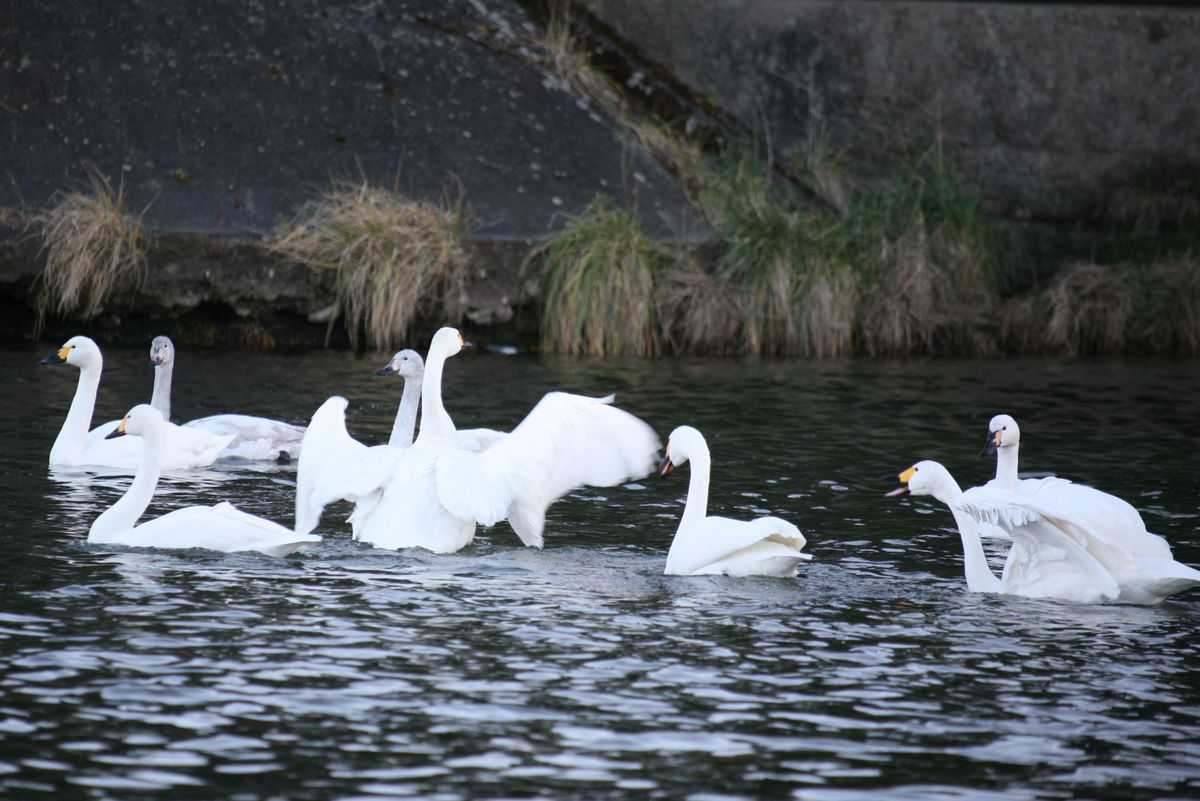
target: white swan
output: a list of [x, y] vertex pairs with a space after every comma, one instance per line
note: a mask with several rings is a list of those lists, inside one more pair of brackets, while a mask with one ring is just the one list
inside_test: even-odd
[[350, 517], [355, 539], [359, 538], [359, 522], [373, 508], [382, 495], [383, 489], [405, 451], [389, 445], [369, 447], [351, 437], [345, 426], [345, 410], [348, 402], [344, 397], [334, 396], [325, 401], [315, 412], [306, 429], [298, 463], [295, 509], [295, 530], [304, 535], [317, 527], [324, 508], [335, 501], [346, 500], [356, 505], [355, 513]]
[[[141, 449], [134, 442], [106, 440], [106, 436], [117, 427], [119, 421], [111, 421], [89, 431], [103, 366], [101, 352], [94, 341], [84, 336], [71, 337], [53, 356], [41, 360], [43, 364], [69, 364], [80, 368], [80, 377], [68, 414], [51, 450], [49, 460], [51, 466], [92, 466], [136, 470], [142, 459]], [[166, 470], [210, 466], [232, 438], [171, 425], [165, 434], [163, 466]]]
[[[393, 447], [408, 448], [413, 442], [424, 371], [424, 362], [416, 350], [407, 349], [397, 352], [386, 366], [377, 371], [377, 375], [398, 375], [404, 378], [404, 388], [388, 444]], [[474, 452], [483, 452], [507, 433], [485, 428], [457, 430], [459, 446]]]
[[654, 432], [639, 419], [608, 404], [610, 399], [594, 399], [562, 393], [548, 393], [511, 433], [480, 454], [462, 448], [441, 397], [441, 381], [445, 360], [465, 346], [460, 333], [451, 327], [436, 332], [426, 360], [422, 385], [423, 407], [420, 434], [399, 461], [376, 507], [361, 521], [360, 539], [383, 548], [421, 547], [441, 553], [457, 551], [472, 541], [477, 525], [489, 526], [506, 518], [526, 546], [541, 547], [545, 513], [551, 503], [574, 488], [585, 485], [610, 486], [652, 471], [659, 444]]
[[811, 554], [801, 553], [807, 541], [795, 525], [776, 517], [762, 517], [749, 522], [720, 517], [706, 516], [711, 464], [710, 452], [702, 433], [689, 426], [679, 426], [671, 433], [660, 471], [665, 476], [676, 467], [690, 461], [692, 465], [685, 507], [667, 557], [664, 573], [671, 575], [723, 574], [733, 576], [759, 575], [789, 577], [794, 576], [800, 560], [811, 559]]
[[[992, 496], [995, 506], [983, 507], [967, 503], [960, 488], [943, 465], [932, 461], [921, 461], [899, 474], [901, 487], [888, 495], [931, 495], [949, 506], [957, 524], [964, 551], [964, 570], [969, 590], [1087, 603], [1157, 604], [1171, 594], [1200, 586], [1200, 572], [1170, 559], [1136, 556], [1073, 522], [1069, 510], [1058, 507], [1052, 497], [1043, 497], [1034, 487], [1021, 494], [998, 491]], [[1001, 520], [1013, 540], [1000, 579], [988, 567], [978, 532], [977, 514]]]
[[[233, 438], [220, 456], [224, 458], [236, 458], [261, 461], [267, 460], [290, 461], [298, 458], [304, 433], [303, 427], [262, 417], [227, 413], [203, 417], [184, 423], [184, 428], [200, 430], [218, 436], [229, 436]], [[165, 420], [170, 420], [171, 390], [175, 351], [172, 341], [167, 336], [158, 336], [151, 342], [150, 359], [155, 375], [151, 405], [159, 411]]]
[[1147, 531], [1144, 520], [1134, 507], [1122, 499], [1091, 487], [1060, 478], [1018, 479], [1018, 458], [1021, 429], [1010, 415], [1002, 414], [994, 416], [989, 423], [989, 435], [981, 455], [997, 454], [996, 477], [981, 487], [969, 489], [965, 494], [968, 503], [983, 507], [1004, 507], [997, 493], [1036, 494], [1042, 501], [1055, 503], [1060, 509], [1067, 510], [1078, 524], [1103, 537], [1124, 546], [1134, 557], [1172, 558], [1171, 549], [1163, 538]]
[[108, 437], [113, 438], [128, 434], [142, 438], [143, 459], [128, 490], [118, 501], [95, 520], [89, 530], [88, 541], [92, 543], [161, 548], [202, 548], [225, 552], [255, 551], [274, 556], [283, 556], [308, 543], [321, 541], [319, 536], [296, 533], [276, 523], [241, 511], [225, 502], [212, 506], [195, 506], [178, 509], [139, 525], [136, 521], [144, 512], [153, 496], [170, 442], [170, 426], [153, 407], [143, 404], [133, 408]]
[[[313, 416], [305, 433], [298, 468], [295, 518], [297, 532], [307, 533], [316, 527], [325, 506], [337, 500], [345, 500], [355, 504], [355, 511], [349, 518], [355, 539], [359, 538], [360, 524], [382, 496], [383, 489], [404, 450], [412, 445], [420, 399], [424, 364], [418, 352], [406, 349], [396, 353], [386, 366], [377, 371], [377, 375], [400, 375], [405, 381], [388, 445], [369, 447], [354, 439], [347, 431], [345, 421], [346, 399], [337, 395], [327, 399]], [[504, 432], [481, 428], [457, 432], [459, 446], [472, 452], [481, 452], [506, 436]]]

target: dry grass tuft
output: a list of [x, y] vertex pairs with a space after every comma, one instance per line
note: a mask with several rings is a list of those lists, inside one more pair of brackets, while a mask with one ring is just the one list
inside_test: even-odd
[[1200, 258], [1190, 253], [1138, 270], [1133, 277], [1135, 300], [1133, 337], [1141, 349], [1153, 353], [1169, 353], [1180, 356], [1195, 357], [1200, 355]]
[[539, 248], [534, 255], [542, 257], [542, 349], [553, 352], [602, 356], [647, 356], [655, 354], [654, 319], [655, 276], [671, 261], [669, 252], [645, 233], [633, 213], [620, 207], [607, 196], [598, 195], [581, 214], [571, 219], [556, 237]]
[[691, 263], [673, 270], [659, 283], [656, 300], [661, 339], [665, 348], [676, 353], [700, 355], [734, 355], [740, 348], [740, 334], [742, 311], [739, 294], [736, 288]]
[[1134, 295], [1123, 281], [1119, 270], [1090, 263], [1076, 263], [1067, 266], [1056, 276], [1046, 295], [1046, 316], [1041, 338], [1041, 349], [1073, 356], [1113, 355], [1123, 351], [1126, 344], [1126, 334], [1134, 307]]
[[146, 257], [141, 224], [146, 208], [134, 215], [126, 209], [122, 184], [114, 193], [109, 181], [94, 173], [90, 192], [74, 192], [62, 195], [52, 208], [32, 214], [32, 222], [41, 227], [46, 262], [39, 280], [38, 301], [38, 330], [48, 311], [60, 315], [77, 314], [84, 319], [92, 318], [102, 310], [113, 290], [119, 286], [138, 283], [144, 276]]
[[549, 12], [544, 36], [529, 43], [543, 65], [551, 71], [577, 94], [615, 117], [622, 118], [625, 106], [624, 96], [617, 83], [593, 64], [591, 54], [580, 39], [572, 32], [571, 17], [571, 3], [567, 0], [552, 0], [549, 5]]
[[[460, 199], [437, 203], [415, 200], [364, 183], [359, 185], [335, 187], [303, 206], [292, 220], [282, 225], [268, 240], [270, 250], [296, 262], [316, 268], [337, 270], [337, 305], [355, 348], [364, 338], [368, 349], [393, 350], [405, 343], [412, 325], [422, 315], [435, 315], [452, 323], [462, 318], [465, 302], [466, 259], [460, 238], [467, 221]], [[330, 320], [330, 330], [338, 317]]]
[[1110, 224], [1127, 226], [1138, 232], [1145, 233], [1157, 232], [1168, 226], [1180, 227], [1200, 222], [1200, 189], [1194, 181], [1179, 181], [1167, 187], [1156, 187], [1152, 189], [1145, 186], [1132, 185], [1119, 188], [1108, 201], [1104, 216]]

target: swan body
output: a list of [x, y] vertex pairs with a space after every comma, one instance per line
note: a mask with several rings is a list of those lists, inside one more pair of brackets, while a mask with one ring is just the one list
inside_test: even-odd
[[[260, 417], [240, 414], [219, 414], [196, 419], [183, 424], [183, 428], [204, 432], [216, 436], [232, 438], [220, 455], [223, 458], [236, 458], [259, 461], [281, 459], [284, 455], [289, 461], [298, 458], [304, 433], [304, 428], [292, 424]], [[157, 336], [152, 342], [150, 357], [155, 376], [151, 405], [159, 411], [165, 420], [170, 420], [171, 390], [175, 351], [172, 341], [167, 336]]]
[[156, 408], [144, 404], [133, 408], [109, 436], [116, 438], [126, 434], [142, 438], [143, 461], [125, 495], [95, 520], [89, 530], [88, 541], [92, 543], [176, 549], [201, 548], [225, 552], [255, 551], [274, 556], [287, 555], [306, 543], [319, 542], [321, 538], [310, 534], [299, 534], [276, 523], [241, 511], [226, 502], [210, 506], [194, 506], [176, 510], [137, 526], [137, 521], [150, 503], [160, 475], [170, 429]]
[[[330, 397], [315, 413], [305, 433], [298, 469], [296, 505], [296, 530], [305, 534], [316, 527], [325, 506], [337, 500], [345, 500], [355, 504], [355, 512], [349, 517], [355, 539], [359, 538], [360, 522], [369, 516], [404, 452], [412, 445], [421, 395], [424, 362], [415, 350], [401, 350], [376, 374], [401, 376], [404, 380], [404, 389], [387, 445], [369, 447], [355, 439], [348, 433], [345, 422], [346, 399], [339, 396]], [[481, 452], [505, 437], [507, 433], [486, 429], [456, 431], [459, 446], [468, 451]], [[305, 457], [306, 446], [311, 454]]]
[[1136, 557], [1173, 559], [1171, 549], [1163, 538], [1148, 531], [1142, 517], [1132, 505], [1117, 497], [1094, 488], [1059, 478], [1041, 479], [1018, 479], [1018, 462], [1020, 428], [1011, 416], [1003, 414], [993, 417], [989, 423], [989, 434], [982, 455], [997, 454], [996, 476], [986, 484], [966, 491], [967, 500], [982, 507], [1002, 506], [1004, 498], [1012, 494], [1022, 497], [1036, 498], [1039, 503], [1053, 503], [1062, 513], [1069, 514], [1075, 522], [1102, 537], [1120, 544]]
[[[903, 488], [888, 494], [931, 495], [949, 506], [958, 527], [964, 551], [964, 568], [969, 590], [1092, 604], [1101, 603], [1157, 604], [1170, 595], [1200, 585], [1200, 572], [1170, 559], [1134, 556], [1126, 547], [1079, 523], [1069, 505], [1058, 503], [1055, 479], [1043, 479], [1019, 493], [996, 490], [969, 500], [946, 469], [937, 462], [921, 461], [899, 475]], [[1002, 527], [1013, 540], [1001, 575], [998, 579], [987, 565], [979, 534], [981, 520]]]
[[444, 327], [435, 334], [426, 360], [422, 383], [423, 410], [420, 433], [387, 480], [377, 506], [360, 521], [359, 538], [381, 548], [422, 547], [441, 554], [458, 550], [472, 541], [477, 525], [489, 526], [506, 519], [526, 546], [541, 547], [546, 508], [560, 497], [580, 485], [611, 486], [652, 471], [659, 443], [653, 431], [643, 421], [611, 405], [611, 398], [597, 399], [556, 392], [548, 393], [513, 431], [479, 453], [464, 448], [441, 398], [441, 381], [445, 360], [458, 353], [465, 343], [457, 330]]
[[[80, 370], [79, 382], [65, 421], [50, 452], [49, 464], [53, 466], [91, 466], [135, 470], [142, 461], [142, 450], [135, 441], [107, 438], [118, 426], [120, 421], [109, 421], [89, 431], [103, 366], [102, 355], [96, 343], [88, 337], [76, 336], [68, 340], [53, 356], [42, 359], [43, 363], [74, 365]], [[162, 468], [167, 469], [185, 469], [211, 465], [230, 442], [229, 437], [184, 428], [170, 424], [163, 434]]]
[[787, 577], [794, 576], [799, 562], [812, 556], [801, 551], [807, 541], [795, 525], [776, 517], [765, 517], [750, 521], [706, 516], [711, 463], [710, 453], [702, 433], [689, 426], [679, 426], [670, 435], [661, 471], [666, 476], [674, 467], [690, 461], [692, 465], [685, 508], [668, 554], [664, 573], [671, 575], [723, 574], [733, 576], [761, 575]]

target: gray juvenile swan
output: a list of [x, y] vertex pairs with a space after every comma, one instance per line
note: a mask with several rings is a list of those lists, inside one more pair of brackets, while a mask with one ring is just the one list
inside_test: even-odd
[[[232, 437], [230, 442], [220, 454], [222, 458], [237, 458], [260, 461], [272, 460], [289, 461], [299, 458], [304, 432], [304, 427], [265, 418], [240, 414], [218, 414], [197, 419], [184, 424], [184, 428], [199, 430], [215, 435]], [[157, 335], [151, 343], [150, 361], [155, 373], [153, 393], [150, 405], [159, 411], [165, 420], [169, 421], [170, 417], [172, 375], [175, 361], [175, 349], [169, 337]]]

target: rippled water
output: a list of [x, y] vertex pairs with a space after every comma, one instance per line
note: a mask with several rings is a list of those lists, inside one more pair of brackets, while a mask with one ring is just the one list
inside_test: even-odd
[[[1200, 434], [1200, 370], [1187, 363], [1063, 364], [1038, 361], [814, 364], [767, 362], [583, 362], [483, 355], [458, 357], [447, 367], [446, 401], [459, 426], [511, 426], [549, 388], [608, 394], [666, 434], [685, 421], [707, 432], [713, 452], [712, 514], [785, 516], [805, 530], [813, 557], [796, 580], [663, 577], [661, 571], [686, 488], [686, 471], [621, 488], [579, 491], [550, 509], [545, 551], [525, 550], [504, 523], [455, 556], [380, 551], [351, 542], [338, 514], [326, 516], [323, 544], [292, 558], [101, 548], [83, 542], [91, 519], [123, 491], [127, 478], [47, 474], [45, 459], [78, 376], [72, 367], [37, 367], [35, 353], [1, 353], [0, 438], [5, 481], [0, 496], [0, 797], [117, 799], [652, 798], [694, 799], [1147, 798], [1200, 795], [1200, 593], [1175, 597], [1159, 608], [1086, 607], [966, 593], [951, 515], [930, 499], [884, 500], [881, 476], [930, 456], [944, 461], [966, 487], [986, 479], [993, 464], [977, 457], [991, 413], [1008, 410], [1023, 424], [1023, 466], [1097, 484], [1132, 501], [1186, 563], [1200, 564], [1200, 480], [1194, 466]], [[329, 393], [351, 398], [350, 429], [367, 442], [386, 439], [400, 382], [371, 374], [383, 361], [330, 353], [287, 355], [182, 353], [176, 375], [176, 418], [235, 410], [303, 421]], [[220, 498], [290, 525], [295, 472], [233, 466], [165, 479], [150, 513]], [[141, 350], [110, 353], [96, 421], [114, 418], [149, 395], [150, 372]]]

